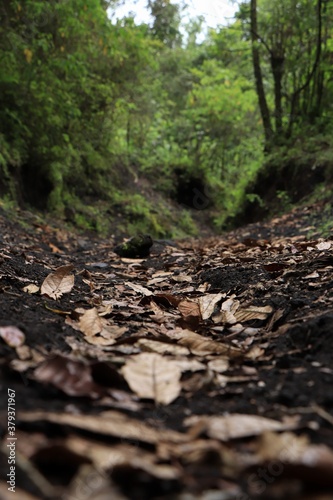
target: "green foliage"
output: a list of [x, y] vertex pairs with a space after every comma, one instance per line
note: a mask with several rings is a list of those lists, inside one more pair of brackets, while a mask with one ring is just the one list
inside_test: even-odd
[[176, 4], [169, 1], [171, 0], [148, 0], [148, 4], [153, 20], [152, 28], [150, 29], [153, 37], [159, 40], [170, 48], [178, 46], [181, 44], [182, 38], [180, 31], [180, 23], [181, 19], [180, 14], [180, 7]]
[[[151, 25], [136, 25], [131, 17], [113, 23], [107, 18], [106, 3], [99, 0], [50, 1], [34, 0], [23, 2], [12, 0], [3, 5], [0, 33], [0, 195], [13, 198], [19, 203], [50, 211], [64, 217], [70, 207], [75, 212], [71, 222], [83, 229], [96, 230], [107, 235], [117, 224], [126, 234], [150, 233], [156, 236], [181, 236], [197, 232], [196, 219], [201, 219], [200, 210], [208, 210], [212, 224], [219, 228], [237, 214], [245, 199], [247, 186], [255, 177], [263, 162], [264, 131], [258, 106], [252, 63], [248, 3], [241, 4], [237, 18], [229, 27], [209, 31], [203, 43], [196, 42], [203, 26], [201, 17], [188, 22], [186, 37], [181, 24], [182, 6], [165, 0], [151, 0], [149, 4], [153, 20]], [[323, 6], [320, 62], [311, 73], [318, 50], [318, 13], [312, 0], [261, 1], [257, 11], [261, 40], [259, 47], [267, 101], [276, 125], [276, 137], [270, 154], [278, 166], [280, 158], [318, 154], [329, 162], [331, 151], [332, 80], [329, 75], [333, 46], [331, 32], [327, 29], [333, 11]], [[281, 115], [276, 114], [277, 93], [272, 61], [280, 49], [283, 60]], [[330, 144], [320, 149], [320, 142]], [[195, 202], [200, 195], [204, 203]]]

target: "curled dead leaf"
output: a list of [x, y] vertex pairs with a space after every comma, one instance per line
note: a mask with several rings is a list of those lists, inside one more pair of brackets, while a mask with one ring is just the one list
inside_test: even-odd
[[224, 293], [219, 293], [217, 294], [207, 294], [202, 297], [199, 298], [199, 300], [200, 312], [203, 320], [209, 319], [214, 312], [215, 308], [217, 304], [222, 298], [226, 296], [226, 294]]

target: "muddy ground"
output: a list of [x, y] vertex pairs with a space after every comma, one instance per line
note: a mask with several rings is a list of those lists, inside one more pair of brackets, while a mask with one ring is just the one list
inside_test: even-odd
[[53, 224], [43, 224], [28, 214], [9, 219], [4, 212], [0, 217], [0, 358], [1, 380], [0, 419], [2, 433], [0, 499], [13, 498], [13, 489], [19, 499], [132, 499], [227, 500], [272, 499], [321, 500], [333, 498], [333, 233], [322, 236], [318, 226], [322, 205], [307, 206], [263, 224], [254, 224], [218, 237], [177, 242], [156, 241], [146, 259], [122, 259], [112, 251], [116, 242], [70, 232]]

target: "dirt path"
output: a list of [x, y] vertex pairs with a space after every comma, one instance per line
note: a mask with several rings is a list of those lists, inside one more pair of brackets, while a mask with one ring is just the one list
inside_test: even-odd
[[333, 366], [333, 237], [319, 238], [316, 222], [322, 208], [318, 205], [298, 210], [265, 224], [251, 225], [218, 238], [179, 242], [155, 242], [147, 259], [120, 259], [112, 250], [115, 242], [74, 236], [61, 229], [36, 223], [23, 226], [1, 215], [0, 264], [0, 359], [1, 379], [0, 420], [2, 432], [0, 499], [13, 498], [12, 487], [20, 499], [120, 499], [239, 500], [260, 499], [327, 500], [333, 498]]

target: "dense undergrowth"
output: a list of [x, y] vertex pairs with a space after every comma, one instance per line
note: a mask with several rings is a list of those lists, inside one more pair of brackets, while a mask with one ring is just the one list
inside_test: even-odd
[[[305, 0], [294, 5], [293, 0], [262, 2], [258, 8], [253, 0], [241, 4], [232, 23], [202, 35], [203, 19], [195, 19], [182, 25], [180, 7], [165, 0], [150, 2], [153, 24], [136, 25], [131, 17], [113, 23], [110, 19], [115, 3], [98, 0], [51, 1], [31, 0], [24, 2], [13, 0], [2, 5], [0, 31], [0, 195], [5, 206], [13, 203], [17, 206], [51, 214], [80, 229], [97, 231], [102, 234], [148, 232], [157, 237], [181, 237], [207, 231], [219, 231], [286, 208], [310, 193], [317, 184], [324, 186], [332, 180], [332, 84], [329, 74], [333, 47], [328, 27], [333, 12], [325, 5]], [[252, 36], [255, 21], [261, 40]]]

